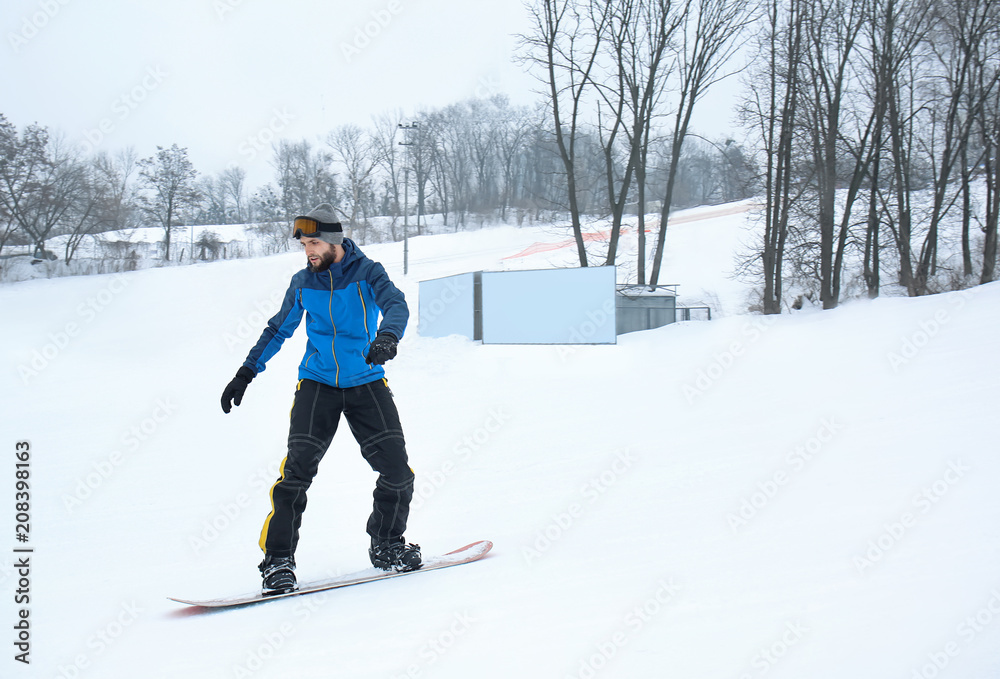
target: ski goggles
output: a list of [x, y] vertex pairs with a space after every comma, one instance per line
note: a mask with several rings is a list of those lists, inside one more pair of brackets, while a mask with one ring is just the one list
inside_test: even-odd
[[327, 233], [342, 233], [342, 227], [340, 223], [324, 223], [309, 217], [296, 217], [293, 224], [292, 238], [311, 237], [319, 236], [320, 232]]

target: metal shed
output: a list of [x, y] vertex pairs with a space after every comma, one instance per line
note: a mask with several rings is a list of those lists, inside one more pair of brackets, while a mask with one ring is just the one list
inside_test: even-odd
[[693, 317], [711, 319], [710, 307], [677, 307], [677, 284], [652, 286], [644, 285], [618, 285], [616, 293], [616, 333], [619, 335], [631, 332], [656, 328], [682, 320], [692, 320], [692, 312], [696, 312]]

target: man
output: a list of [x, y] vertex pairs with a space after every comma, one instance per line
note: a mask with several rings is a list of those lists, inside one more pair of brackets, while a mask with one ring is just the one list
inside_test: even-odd
[[280, 467], [280, 475], [270, 492], [272, 508], [264, 523], [259, 543], [265, 557], [260, 565], [264, 594], [285, 593], [297, 589], [294, 557], [307, 491], [344, 415], [365, 459], [379, 475], [375, 485], [373, 509], [366, 526], [372, 542], [368, 553], [374, 566], [386, 570], [404, 571], [419, 568], [421, 561], [419, 546], [405, 543], [404, 536], [415, 476], [409, 466], [401, 424], [381, 365], [395, 356], [410, 313], [403, 295], [391, 282], [382, 265], [367, 258], [350, 239], [346, 239], [330, 205], [324, 203], [294, 221], [292, 237], [300, 240], [309, 264], [293, 276], [279, 311], [271, 320], [222, 396], [222, 411], [229, 413], [233, 404], [240, 405], [246, 388], [297, 327], [305, 311], [308, 343], [299, 371], [288, 439], [288, 452]]

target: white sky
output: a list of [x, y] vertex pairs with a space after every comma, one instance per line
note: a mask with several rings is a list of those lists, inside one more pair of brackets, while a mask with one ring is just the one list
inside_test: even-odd
[[[336, 126], [349, 122], [369, 127], [373, 116], [400, 109], [409, 117], [421, 108], [443, 106], [477, 96], [506, 93], [516, 105], [536, 101], [537, 82], [511, 59], [517, 44], [515, 34], [528, 31], [529, 16], [521, 0], [362, 0], [323, 2], [312, 0], [170, 0], [4, 0], [0, 15], [0, 109], [17, 127], [36, 121], [91, 149], [114, 151], [132, 144], [142, 158], [153, 153], [156, 146], [185, 145], [197, 170], [213, 175], [234, 161], [248, 170], [252, 188], [271, 179], [269, 143], [274, 136], [319, 141]], [[715, 138], [731, 127], [731, 101], [707, 99], [695, 113], [700, 133]]]

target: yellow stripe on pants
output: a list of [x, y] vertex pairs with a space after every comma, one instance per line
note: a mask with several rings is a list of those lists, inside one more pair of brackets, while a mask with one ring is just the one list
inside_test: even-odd
[[267, 553], [266, 546], [267, 535], [270, 522], [275, 513], [274, 499], [273, 494], [277, 485], [283, 481], [285, 477], [285, 465], [287, 461], [287, 455], [282, 461], [279, 470], [279, 479], [274, 483], [269, 491], [269, 496], [271, 504], [271, 510], [264, 522], [261, 533], [259, 543], [261, 550]]
[[[262, 528], [259, 544], [262, 551], [266, 552], [266, 540], [270, 521], [275, 513], [275, 509], [273, 496], [274, 490], [285, 478], [285, 467], [287, 460], [287, 455], [282, 461], [279, 468], [279, 479], [274, 483], [269, 491], [269, 497], [271, 504], [271, 510], [267, 517]], [[301, 389], [303, 380], [301, 378], [296, 385], [296, 393]], [[294, 411], [294, 400], [292, 409]], [[291, 417], [291, 410], [288, 416]]]

